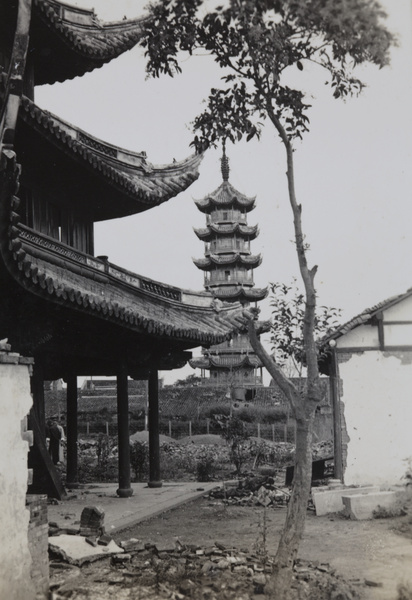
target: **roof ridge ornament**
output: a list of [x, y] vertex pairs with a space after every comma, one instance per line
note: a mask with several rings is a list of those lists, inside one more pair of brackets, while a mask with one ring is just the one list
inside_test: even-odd
[[225, 153], [226, 142], [224, 139], [222, 145], [222, 149], [221, 168], [222, 178], [224, 182], [227, 182], [229, 178], [229, 174], [230, 170], [229, 165], [229, 160]]

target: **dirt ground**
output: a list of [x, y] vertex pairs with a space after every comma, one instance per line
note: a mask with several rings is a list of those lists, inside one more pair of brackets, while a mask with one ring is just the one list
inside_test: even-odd
[[[405, 503], [408, 509], [405, 515], [399, 517], [366, 521], [351, 521], [335, 515], [318, 517], [312, 512], [308, 512], [305, 533], [299, 556], [306, 560], [328, 563], [342, 576], [356, 585], [364, 600], [395, 600], [397, 584], [409, 581], [412, 586], [412, 498], [411, 493]], [[133, 537], [143, 540], [172, 546], [177, 536], [183, 544], [208, 544], [218, 541], [224, 545], [250, 549], [262, 543], [264, 514], [263, 508], [253, 507], [225, 506], [221, 502], [203, 498], [125, 531], [115, 537], [120, 540]], [[266, 541], [269, 554], [274, 554], [284, 521], [286, 508], [266, 509]]]
[[[318, 517], [308, 510], [306, 529], [299, 556], [303, 560], [319, 566], [319, 571], [325, 570], [323, 565], [330, 564], [326, 569], [331, 575], [336, 571], [354, 590], [354, 595], [340, 595], [335, 593], [327, 598], [343, 599], [359, 597], [363, 600], [394, 600], [398, 598], [397, 585], [410, 583], [412, 591], [412, 490], [405, 499], [402, 516], [368, 521], [351, 521], [337, 515]], [[195, 548], [213, 547], [236, 548], [241, 552], [258, 554], [265, 550], [272, 556], [275, 552], [286, 511], [285, 507], [263, 509], [255, 506], [227, 506], [220, 501], [209, 497], [204, 497], [121, 532], [114, 536], [117, 543], [135, 538], [144, 544], [151, 543], [164, 550], [176, 547], [177, 539], [183, 546]], [[106, 563], [98, 562], [76, 570], [77, 588], [69, 585], [63, 595], [57, 593], [54, 597], [87, 598], [101, 600], [96, 586], [106, 586], [104, 597], [124, 598], [120, 590], [124, 583], [126, 574], [131, 575], [130, 570], [116, 571]], [[132, 598], [195, 598], [199, 597], [188, 592], [168, 595], [168, 589], [158, 596], [144, 587], [140, 578], [140, 587], [136, 588]], [[255, 597], [255, 593], [245, 594], [245, 587], [229, 596], [204, 595], [201, 598], [229, 597], [238, 600]], [[57, 577], [64, 578], [65, 574], [55, 568], [52, 579], [58, 592]], [[152, 565], [151, 559], [140, 563], [139, 567]], [[401, 599], [409, 600], [412, 596], [405, 596]], [[106, 595], [109, 586], [111, 594]]]

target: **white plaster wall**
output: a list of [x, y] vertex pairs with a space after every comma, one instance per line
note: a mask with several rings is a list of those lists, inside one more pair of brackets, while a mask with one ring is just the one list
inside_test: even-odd
[[32, 600], [35, 595], [30, 579], [31, 558], [28, 543], [28, 534], [29, 512], [25, 506], [28, 473], [27, 464], [28, 443], [21, 438], [21, 421], [28, 413], [32, 404], [29, 381], [29, 368], [25, 365], [0, 364], [0, 529], [1, 533], [0, 554], [0, 598], [10, 600]]
[[401, 483], [407, 467], [405, 460], [412, 456], [412, 352], [391, 354], [380, 352], [371, 351], [353, 355], [350, 360], [339, 365], [340, 376], [343, 384], [343, 394], [341, 398], [344, 405], [344, 417], [349, 437], [347, 463], [344, 478], [346, 485], [371, 483], [372, 484], [394, 484]]
[[385, 347], [396, 346], [411, 346], [412, 336], [412, 324], [407, 324], [403, 323], [399, 324], [384, 325], [384, 333]]
[[403, 320], [410, 321], [412, 313], [412, 296], [409, 296], [402, 301], [387, 309], [383, 313], [385, 321], [390, 321]]
[[351, 348], [374, 347], [379, 348], [379, 342], [378, 327], [373, 326], [369, 325], [361, 325], [355, 328], [336, 340], [338, 348], [342, 349], [345, 348]]

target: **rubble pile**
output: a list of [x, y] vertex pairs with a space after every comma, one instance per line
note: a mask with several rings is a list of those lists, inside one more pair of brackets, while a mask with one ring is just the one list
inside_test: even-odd
[[312, 460], [314, 461], [316, 460], [327, 459], [334, 456], [334, 444], [333, 440], [327, 440], [316, 443], [312, 445]]
[[228, 487], [224, 486], [216, 490], [212, 490], [209, 494], [209, 498], [219, 499], [225, 504], [230, 505], [249, 506], [280, 507], [285, 506], [290, 496], [290, 494], [287, 488], [282, 488], [276, 485], [274, 477], [270, 476], [251, 476], [239, 482], [237, 487]]
[[[246, 549], [238, 550], [216, 542], [212, 546], [204, 547], [182, 544], [178, 540], [173, 548], [162, 548], [159, 544], [143, 543], [136, 539], [130, 539], [119, 543], [125, 553], [107, 557], [102, 561], [85, 566], [80, 570], [74, 566], [73, 574], [67, 571], [67, 565], [54, 561], [51, 565], [52, 576], [51, 585], [53, 599], [74, 598], [80, 600], [91, 598], [125, 600], [143, 597], [148, 600], [158, 600], [162, 599], [183, 600], [190, 598], [194, 600], [250, 600], [255, 594], [261, 597], [273, 567], [273, 562], [262, 548], [253, 554]], [[359, 597], [351, 585], [338, 578], [328, 564], [297, 561], [294, 571], [293, 588], [296, 592], [296, 599], [304, 597], [308, 599], [325, 600], [335, 597], [344, 600], [354, 600]]]

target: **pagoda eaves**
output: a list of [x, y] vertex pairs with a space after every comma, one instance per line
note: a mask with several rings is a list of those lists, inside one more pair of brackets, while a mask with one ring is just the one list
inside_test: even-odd
[[[115, 22], [104, 22], [99, 20], [94, 11], [77, 7], [55, 0], [32, 0], [32, 16], [30, 26], [30, 36], [32, 48], [28, 62], [33, 69], [34, 84], [39, 85], [65, 81], [84, 74], [102, 66], [136, 45], [141, 38], [143, 26], [149, 17], [143, 17]], [[13, 29], [7, 26], [16, 16], [17, 2], [9, 0], [0, 0], [0, 35], [10, 45], [12, 41]]]
[[235, 234], [243, 239], [254, 240], [259, 234], [259, 230], [258, 225], [250, 226], [239, 223], [224, 224], [220, 223], [211, 223], [205, 228], [194, 228], [194, 231], [198, 238], [206, 242], [212, 241], [214, 239], [219, 235], [231, 235]]
[[225, 255], [210, 254], [209, 256], [199, 259], [193, 259], [194, 264], [200, 269], [206, 271], [214, 270], [216, 266], [233, 266], [240, 265], [247, 269], [252, 269], [258, 267], [262, 261], [261, 255], [249, 255], [238, 252], [232, 252], [231, 254]]
[[208, 354], [207, 356], [203, 357], [194, 358], [189, 361], [191, 368], [209, 369], [212, 367], [224, 370], [231, 371], [235, 369], [238, 370], [247, 367], [257, 368], [262, 366], [262, 363], [256, 355], [252, 355], [246, 354], [242, 356], [238, 356], [234, 355], [230, 356], [212, 356]]
[[268, 289], [264, 288], [246, 287], [247, 283], [240, 286], [229, 285], [225, 287], [216, 287], [211, 290], [214, 296], [223, 301], [232, 300], [239, 301], [243, 303], [248, 302], [255, 302], [260, 301], [267, 297], [268, 293]]
[[255, 208], [255, 197], [249, 197], [236, 190], [228, 181], [224, 181], [216, 190], [202, 199], [195, 201], [197, 208], [204, 213], [209, 213], [214, 208], [232, 207], [240, 209], [243, 212], [249, 212]]
[[[84, 208], [91, 213], [94, 222], [135, 214], [149, 209], [169, 200], [191, 185], [199, 177], [198, 168], [204, 156], [195, 154], [184, 160], [167, 165], [156, 166], [147, 161], [145, 152], [138, 153], [126, 150], [105, 142], [64, 121], [58, 117], [40, 108], [28, 98], [23, 97], [17, 127], [15, 144], [17, 151], [33, 148], [29, 166], [35, 178], [51, 181], [58, 175], [61, 192], [68, 193], [71, 187], [76, 186], [76, 191], [73, 195]], [[98, 205], [93, 205], [92, 199], [98, 197]]]

